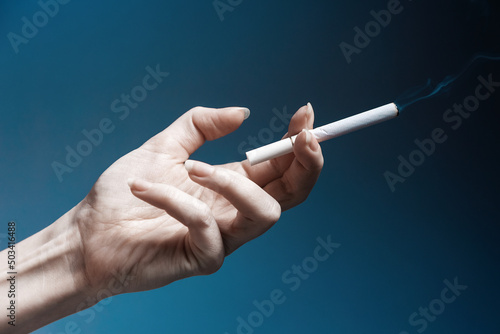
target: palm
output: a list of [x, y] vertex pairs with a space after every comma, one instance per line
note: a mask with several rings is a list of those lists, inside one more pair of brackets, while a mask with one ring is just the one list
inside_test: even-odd
[[[164, 211], [148, 204], [133, 196], [125, 181], [131, 177], [146, 178], [154, 176], [156, 182], [172, 185], [208, 204], [212, 209], [222, 233], [227, 230], [236, 217], [236, 209], [223, 197], [208, 189], [197, 184], [190, 179], [181, 161], [177, 159], [163, 159], [153, 152], [140, 148], [123, 157], [102, 174], [84, 201], [90, 215], [80, 227], [85, 237], [86, 260], [89, 277], [102, 278], [112, 267], [114, 271], [123, 270], [132, 276], [143, 275], [148, 276], [148, 271], [162, 270], [159, 268], [151, 268], [150, 263], [155, 257], [162, 258], [162, 262], [169, 268], [168, 273], [173, 269], [172, 277], [165, 277], [164, 280], [173, 280], [180, 273], [191, 272], [197, 268], [190, 267], [190, 261], [186, 261], [192, 252], [186, 246], [187, 228]], [[167, 284], [160, 280], [155, 284], [145, 288], [153, 288]], [[118, 248], [108, 248], [109, 243], [124, 245]], [[142, 247], [151, 244], [159, 247]], [[99, 272], [102, 268], [106, 272]]]

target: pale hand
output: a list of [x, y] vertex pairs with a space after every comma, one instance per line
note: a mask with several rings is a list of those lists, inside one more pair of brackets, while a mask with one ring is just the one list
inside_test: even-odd
[[[78, 311], [78, 301], [85, 296], [90, 296], [95, 304], [99, 298], [99, 291], [115, 283], [117, 276], [130, 278], [111, 291], [115, 294], [158, 288], [179, 279], [195, 275], [214, 273], [219, 269], [225, 257], [242, 245], [267, 231], [279, 218], [282, 210], [286, 210], [305, 200], [315, 184], [323, 165], [321, 149], [315, 138], [308, 131], [302, 131], [295, 141], [294, 153], [251, 167], [246, 161], [217, 166], [189, 160], [189, 156], [207, 140], [214, 140], [236, 130], [248, 114], [245, 108], [212, 109], [197, 107], [184, 114], [165, 130], [148, 141], [142, 146], [119, 159], [103, 173], [84, 200], [59, 220], [45, 230], [24, 241], [25, 254], [34, 254], [46, 248], [53, 258], [64, 258], [64, 261], [54, 261], [53, 269], [41, 260], [32, 260], [33, 264], [27, 268], [37, 268], [41, 265], [44, 274], [57, 276], [66, 271], [73, 277], [61, 280], [60, 295], [53, 296], [46, 291], [48, 302], [73, 304], [67, 308], [54, 311], [43, 320], [39, 319], [43, 304], [30, 309], [32, 325], [24, 328], [31, 330]], [[299, 109], [290, 122], [288, 134], [293, 135], [313, 126], [314, 112], [309, 104]], [[32, 289], [41, 289], [39, 279], [27, 276], [25, 281], [32, 282]], [[53, 243], [56, 235], [62, 246], [56, 252], [49, 247], [49, 240]], [[26, 304], [35, 304], [28, 298]]]

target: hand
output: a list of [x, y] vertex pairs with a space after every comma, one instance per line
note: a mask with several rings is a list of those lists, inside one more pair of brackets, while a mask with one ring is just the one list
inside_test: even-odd
[[[219, 269], [225, 257], [242, 245], [267, 231], [279, 218], [282, 210], [286, 210], [304, 201], [315, 184], [323, 165], [321, 149], [315, 138], [307, 131], [301, 132], [295, 142], [294, 153], [251, 167], [247, 161], [216, 166], [189, 160], [189, 156], [207, 140], [214, 140], [236, 130], [248, 114], [248, 110], [241, 108], [212, 109], [197, 107], [184, 114], [165, 130], [148, 141], [144, 145], [121, 158], [102, 174], [88, 195], [76, 208], [74, 218], [80, 235], [82, 260], [74, 262], [84, 264], [85, 280], [91, 292], [107, 285], [115, 273], [124, 274], [135, 278], [120, 293], [157, 288], [188, 276], [213, 273]], [[313, 127], [313, 108], [309, 105], [298, 110], [291, 120], [288, 133], [292, 135]]]

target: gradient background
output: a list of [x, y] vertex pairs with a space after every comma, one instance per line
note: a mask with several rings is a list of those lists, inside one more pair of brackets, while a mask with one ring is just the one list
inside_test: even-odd
[[[371, 20], [370, 11], [385, 9], [388, 1], [244, 1], [220, 20], [211, 1], [70, 1], [16, 54], [6, 37], [9, 32], [20, 34], [23, 16], [30, 18], [41, 9], [35, 0], [0, 3], [0, 153], [0, 233], [6, 233], [8, 220], [16, 220], [19, 239], [24, 239], [49, 225], [83, 198], [99, 175], [114, 161], [160, 131], [193, 106], [248, 106], [253, 113], [237, 132], [203, 147], [193, 158], [213, 163], [241, 160], [238, 144], [269, 126], [275, 108], [292, 112], [309, 101], [315, 108], [318, 126], [392, 101], [407, 89], [423, 84], [429, 78], [438, 81], [459, 71], [476, 52], [500, 53], [500, 12], [498, 2], [482, 0], [401, 1], [404, 10], [348, 65], [339, 48], [341, 42], [353, 43], [355, 25], [362, 27]], [[67, 327], [76, 326], [75, 333], [237, 333], [237, 317], [246, 318], [254, 310], [253, 301], [267, 299], [274, 288], [283, 290], [287, 299], [254, 333], [416, 333], [422, 327], [409, 325], [408, 316], [440, 296], [446, 278], [469, 287], [426, 328], [425, 333], [499, 333], [500, 283], [498, 140], [500, 91], [486, 101], [455, 132], [441, 119], [445, 110], [474, 92], [479, 74], [500, 80], [500, 62], [480, 62], [470, 68], [448, 93], [410, 106], [398, 119], [322, 144], [326, 164], [317, 186], [304, 204], [282, 215], [281, 221], [265, 235], [246, 245], [228, 258], [220, 271], [211, 276], [186, 279], [154, 291], [117, 296], [103, 302], [90, 322], [88, 314], [77, 314], [40, 329], [38, 333], [67, 333]], [[94, 129], [102, 118], [110, 118], [117, 128], [60, 183], [51, 168], [52, 161], [64, 161], [66, 144], [74, 148], [83, 137], [80, 131]], [[426, 138], [440, 126], [449, 137], [393, 194], [382, 173], [397, 170], [399, 154], [407, 157], [416, 147], [413, 140]], [[171, 75], [122, 122], [109, 108], [112, 101], [142, 82], [146, 66], [159, 65]], [[280, 276], [294, 264], [300, 264], [316, 247], [316, 238], [329, 236], [342, 246], [292, 293]], [[1, 234], [1, 247], [5, 248], [5, 234]]]

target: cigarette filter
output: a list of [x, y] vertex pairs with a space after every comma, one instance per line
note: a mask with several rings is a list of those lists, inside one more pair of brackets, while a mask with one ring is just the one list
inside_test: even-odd
[[[391, 103], [332, 123], [310, 130], [317, 140], [320, 142], [337, 137], [396, 117], [400, 114], [395, 103]], [[253, 165], [293, 152], [293, 146], [297, 135], [296, 135], [247, 152], [245, 153], [251, 165]]]

